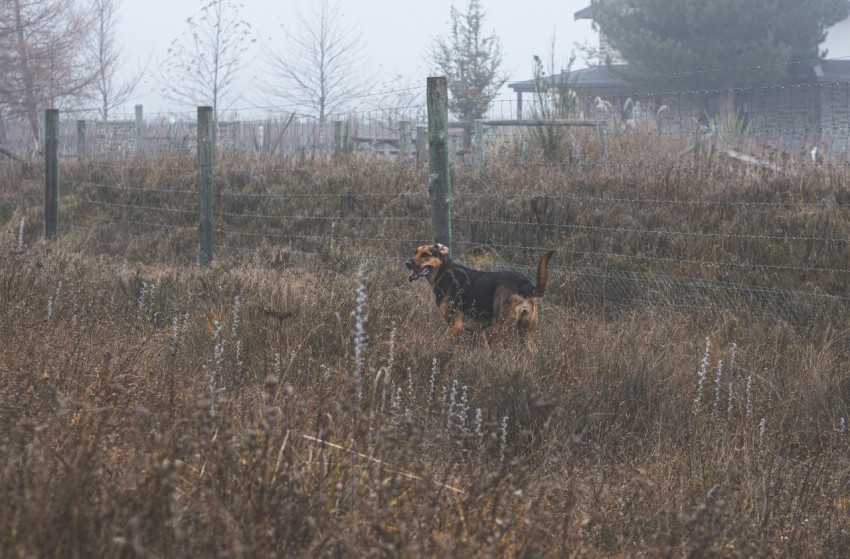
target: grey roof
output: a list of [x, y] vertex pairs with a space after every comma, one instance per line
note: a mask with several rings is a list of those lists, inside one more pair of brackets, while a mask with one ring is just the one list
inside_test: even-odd
[[[587, 68], [571, 71], [554, 77], [544, 78], [545, 83], [568, 83], [580, 94], [615, 94], [627, 92], [630, 87], [628, 83], [615, 75], [605, 66], [592, 66]], [[509, 83], [508, 87], [517, 92], [535, 92], [535, 83], [534, 79]], [[625, 70], [626, 65], [614, 65], [613, 69]]]
[[[592, 6], [588, 6], [574, 13], [574, 20], [585, 19], [593, 19]], [[624, 0], [607, 0], [613, 5], [618, 5], [626, 3]]]
[[[619, 75], [628, 75], [628, 64], [612, 65], [611, 69], [604, 65], [590, 67], [561, 74], [553, 78], [544, 78], [544, 82], [553, 83], [569, 83], [579, 95], [617, 95], [635, 93], [636, 84], [630, 84]], [[791, 67], [792, 78], [786, 83], [795, 84], [811, 84], [850, 83], [850, 60], [832, 60], [828, 59], [816, 64], [806, 63], [805, 67], [797, 71]], [[524, 81], [512, 82], [507, 85], [516, 92], [530, 93], [535, 91], [535, 83], [533, 79]]]
[[830, 83], [846, 83], [850, 82], [850, 60], [825, 60], [813, 66], [805, 76], [803, 82]]
[[574, 20], [585, 19], [592, 19], [592, 6], [588, 6], [574, 13]]

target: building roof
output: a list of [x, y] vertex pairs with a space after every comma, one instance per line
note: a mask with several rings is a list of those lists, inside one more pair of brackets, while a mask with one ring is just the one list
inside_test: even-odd
[[[544, 78], [544, 84], [568, 83], [580, 95], [621, 95], [635, 92], [635, 84], [631, 84], [620, 76], [628, 75], [628, 64], [617, 64], [610, 68], [605, 65], [593, 66], [573, 71], [553, 77]], [[798, 72], [792, 72], [792, 76], [787, 83], [796, 85], [813, 84], [850, 83], [850, 60], [828, 60], [822, 61], [815, 65], [807, 64], [805, 68]], [[508, 87], [519, 93], [529, 93], [535, 91], [535, 80], [527, 80], [508, 83]]]
[[[600, 65], [572, 71], [554, 77], [544, 78], [544, 83], [567, 83], [580, 94], [606, 95], [627, 93], [630, 87], [628, 83], [614, 74], [605, 66]], [[535, 92], [535, 80], [528, 80], [509, 83], [508, 86], [516, 92]], [[625, 70], [627, 65], [613, 65], [614, 70]]]
[[804, 78], [804, 82], [817, 83], [846, 83], [850, 82], [850, 60], [824, 60], [812, 67]]
[[[588, 6], [574, 13], [574, 20], [585, 19], [593, 19], [592, 10], [592, 6]], [[626, 0], [607, 0], [614, 5], [624, 4]]]
[[592, 19], [592, 6], [588, 6], [574, 13], [574, 20], [587, 19]]

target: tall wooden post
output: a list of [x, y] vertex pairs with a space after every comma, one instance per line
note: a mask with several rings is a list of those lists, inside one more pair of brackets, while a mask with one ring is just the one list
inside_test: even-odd
[[399, 159], [401, 162], [405, 162], [409, 161], [411, 153], [411, 125], [410, 121], [399, 121]]
[[59, 200], [58, 179], [59, 168], [58, 153], [59, 121], [59, 109], [47, 109], [45, 113], [44, 139], [45, 155], [45, 231], [47, 239], [52, 239], [57, 236], [58, 226], [58, 204]]
[[257, 150], [260, 154], [261, 153], [265, 152], [265, 127], [261, 123], [258, 127]]
[[135, 105], [134, 139], [134, 143], [135, 155], [138, 156], [142, 155], [143, 135], [144, 120], [143, 105]]
[[435, 241], [445, 245], [452, 249], [450, 167], [448, 137], [448, 112], [447, 81], [445, 77], [427, 77], [427, 99], [429, 154], [429, 174], [428, 179], [429, 189], [432, 205], [432, 225]]
[[604, 164], [608, 164], [609, 150], [609, 137], [608, 132], [607, 121], [603, 121], [597, 126], [599, 131], [603, 147], [603, 160]]
[[86, 120], [77, 120], [77, 143], [76, 147], [77, 155], [80, 160], [84, 160], [86, 153]]
[[197, 166], [199, 190], [200, 238], [199, 259], [202, 264], [210, 264], [213, 258], [213, 176], [212, 172], [214, 143], [214, 123], [212, 106], [202, 106], [197, 108]]
[[474, 134], [473, 138], [474, 156], [474, 163], [477, 170], [480, 170], [483, 164], [484, 142], [484, 130], [483, 121], [480, 119], [476, 119], [474, 123]]
[[416, 148], [416, 161], [419, 162], [423, 161], [427, 153], [427, 125], [417, 125], [416, 130], [416, 134], [414, 140]]
[[339, 120], [334, 120], [332, 124], [333, 126], [333, 156], [339, 156], [344, 153], [344, 122]]
[[305, 120], [300, 122], [299, 137], [299, 147], [302, 157], [306, 156], [308, 143], [308, 124]]

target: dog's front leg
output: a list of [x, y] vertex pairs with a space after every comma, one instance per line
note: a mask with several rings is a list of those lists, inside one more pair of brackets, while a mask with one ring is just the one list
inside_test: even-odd
[[439, 311], [449, 326], [448, 333], [448, 337], [453, 337], [463, 331], [463, 313], [457, 309], [456, 309], [454, 305], [444, 301], [439, 306]]

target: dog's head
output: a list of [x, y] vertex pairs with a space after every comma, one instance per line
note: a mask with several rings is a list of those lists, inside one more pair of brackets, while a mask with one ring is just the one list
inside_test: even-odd
[[448, 247], [442, 244], [438, 244], [424, 245], [417, 248], [413, 257], [407, 260], [404, 265], [411, 271], [408, 277], [409, 283], [424, 277], [428, 277], [433, 273], [436, 278], [436, 271], [448, 260], [449, 251]]

